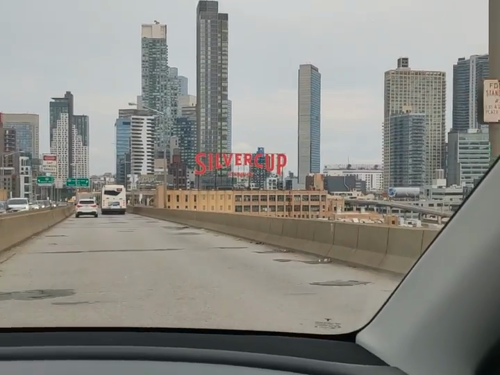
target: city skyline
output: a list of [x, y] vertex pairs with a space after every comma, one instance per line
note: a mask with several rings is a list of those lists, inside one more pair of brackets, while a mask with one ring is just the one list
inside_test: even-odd
[[[323, 79], [322, 163], [346, 162], [349, 156], [353, 162], [381, 162], [380, 151], [381, 93], [380, 73], [390, 68], [395, 58], [402, 55], [409, 56], [414, 66], [420, 69], [442, 70], [447, 72], [447, 131], [451, 126], [451, 79], [453, 66], [459, 57], [485, 53], [487, 49], [487, 37], [481, 27], [469, 36], [465, 45], [447, 39], [447, 52], [434, 50], [429, 45], [427, 50], [417, 48], [423, 40], [415, 40], [415, 45], [410, 48], [402, 43], [392, 43], [390, 53], [381, 53], [370, 59], [361, 72], [358, 63], [353, 64], [352, 68], [344, 69], [319, 51], [307, 49], [302, 38], [302, 53], [296, 53], [289, 63], [285, 63], [275, 54], [267, 70], [269, 75], [263, 80], [256, 80], [256, 73], [265, 74], [264, 68], [261, 64], [254, 75], [246, 69], [250, 60], [247, 54], [230, 47], [230, 76], [231, 98], [233, 102], [234, 151], [254, 151], [256, 147], [263, 146], [270, 151], [288, 153], [290, 162], [290, 169], [296, 171], [295, 136], [289, 135], [283, 127], [296, 119], [296, 85], [294, 77], [297, 65], [310, 62], [321, 68]], [[91, 130], [91, 139], [97, 139], [97, 143], [91, 145], [91, 173], [100, 173], [113, 170], [114, 164], [112, 160], [107, 166], [97, 160], [113, 159], [113, 145], [100, 143], [114, 134], [113, 124], [116, 117], [116, 108], [123, 107], [141, 91], [136, 89], [122, 90], [123, 84], [112, 85], [105, 79], [101, 79], [106, 88], [93, 94], [70, 73], [58, 87], [42, 86], [45, 94], [28, 106], [6, 98], [4, 111], [20, 113], [28, 111], [40, 114], [40, 152], [47, 152], [47, 110], [37, 103], [62, 91], [71, 90], [78, 98], [76, 112], [89, 114], [94, 125]], [[160, 19], [161, 7], [154, 11], [157, 16], [137, 12], [126, 31], [121, 30], [122, 35], [109, 35], [117, 43], [124, 38], [128, 44], [127, 34], [137, 35], [137, 29], [143, 23], [156, 18], [168, 25], [169, 31], [169, 57], [182, 74], [189, 78], [190, 93], [194, 93], [194, 53], [195, 37], [195, 22], [192, 16], [196, 4], [188, 4], [177, 12], [182, 22], [172, 19]], [[222, 1], [218, 5], [231, 16], [231, 30], [230, 45], [242, 40], [244, 27], [250, 27], [249, 20], [235, 5]], [[484, 21], [486, 17], [486, 7], [480, 7], [467, 15]], [[269, 41], [259, 40], [263, 47], [272, 41], [279, 42], [283, 39], [281, 35], [270, 33]], [[127, 78], [135, 86], [137, 70], [126, 69], [130, 72], [120, 77]], [[317, 30], [327, 30], [328, 26], [320, 19], [310, 25]], [[135, 58], [133, 63], [122, 61], [118, 70], [138, 64], [140, 59]], [[100, 53], [98, 57], [101, 65], [106, 68], [106, 54]], [[287, 31], [291, 25], [284, 19], [281, 24]], [[344, 61], [349, 55], [337, 49]], [[269, 15], [278, 10], [272, 6], [267, 10]], [[139, 49], [133, 52], [134, 47], [126, 53], [139, 55]], [[110, 69], [105, 69], [108, 75], [118, 78]], [[253, 77], [253, 82], [246, 80], [244, 85], [244, 75]], [[246, 40], [257, 46], [255, 37]], [[252, 31], [260, 36], [253, 21]], [[380, 47], [379, 39], [373, 39], [373, 44]], [[34, 93], [28, 93], [25, 97], [28, 102]], [[344, 76], [350, 80], [350, 90], [346, 82]], [[291, 19], [296, 11], [292, 9], [290, 15]], [[271, 136], [263, 135], [272, 130]], [[40, 92], [40, 84], [34, 92]], [[258, 84], [261, 88], [260, 93], [256, 89]], [[105, 87], [97, 83], [96, 88]], [[354, 11], [346, 8], [345, 12]], [[111, 120], [103, 121], [111, 116]]]

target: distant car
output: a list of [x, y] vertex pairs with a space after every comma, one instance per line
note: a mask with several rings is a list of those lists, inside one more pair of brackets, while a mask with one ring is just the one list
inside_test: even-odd
[[89, 215], [90, 216], [94, 216], [96, 219], [98, 216], [98, 206], [95, 200], [96, 199], [90, 199], [86, 198], [88, 199], [83, 199], [79, 200], [75, 207], [75, 217], [78, 218], [81, 216]]
[[30, 210], [30, 206], [29, 202], [27, 198], [12, 198], [8, 200], [7, 201], [7, 210], [11, 212], [29, 211]]

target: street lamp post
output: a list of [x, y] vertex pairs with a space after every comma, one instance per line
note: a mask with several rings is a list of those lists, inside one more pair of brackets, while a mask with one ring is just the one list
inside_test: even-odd
[[[163, 196], [164, 200], [164, 208], [167, 208], [167, 165], [166, 167], [167, 161], [166, 155], [167, 149], [167, 144], [165, 144], [165, 147], [163, 151], [163, 176], [164, 192]], [[148, 107], [144, 105], [141, 106], [147, 110], [154, 112], [160, 115], [161, 116], [165, 116], [165, 113], [149, 107]], [[137, 108], [137, 103], [131, 102], [128, 103], [129, 106], [136, 106]]]

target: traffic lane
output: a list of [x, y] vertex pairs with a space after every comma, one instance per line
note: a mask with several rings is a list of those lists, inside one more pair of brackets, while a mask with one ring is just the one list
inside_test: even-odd
[[366, 323], [377, 311], [398, 283], [399, 278], [392, 275], [334, 264], [318, 263], [316, 257], [279, 251], [275, 248], [215, 233], [150, 218], [129, 214], [122, 216], [109, 216], [70, 218], [17, 248], [14, 256], [0, 265], [0, 326], [129, 326], [218, 328], [328, 333], [340, 333], [354, 330]]

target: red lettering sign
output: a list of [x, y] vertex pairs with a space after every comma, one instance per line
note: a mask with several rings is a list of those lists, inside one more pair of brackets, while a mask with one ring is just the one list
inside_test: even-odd
[[284, 154], [260, 154], [240, 153], [226, 154], [200, 153], [196, 155], [196, 163], [199, 167], [195, 172], [196, 175], [205, 175], [209, 171], [226, 168], [230, 168], [233, 160], [236, 167], [237, 166], [253, 166], [261, 169], [265, 169], [270, 172], [274, 172], [279, 175], [282, 175], [284, 168], [287, 164], [287, 156]]

